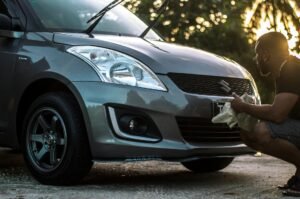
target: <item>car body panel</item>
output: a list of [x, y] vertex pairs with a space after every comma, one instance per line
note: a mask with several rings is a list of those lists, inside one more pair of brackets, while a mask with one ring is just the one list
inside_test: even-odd
[[11, 110], [11, 108], [14, 102], [13, 96], [13, 92], [14, 76], [16, 57], [16, 53], [18, 46], [19, 41], [7, 41], [6, 39], [0, 38], [0, 60], [6, 60], [1, 62], [0, 83], [0, 90], [1, 94], [0, 103], [0, 137], [2, 137], [5, 141], [6, 134], [4, 134], [6, 131], [8, 127], [8, 120], [9, 122], [8, 114]]
[[47, 79], [51, 79], [59, 81], [63, 83], [67, 86], [71, 81], [100, 81], [99, 77], [94, 70], [81, 60], [66, 52], [64, 46], [58, 45], [54, 45], [52, 42], [53, 33], [26, 33], [22, 39], [15, 40], [13, 43], [8, 42], [8, 45], [14, 46], [14, 49], [9, 51], [11, 55], [9, 57], [4, 51], [2, 46], [0, 49], [0, 55], [5, 56], [5, 66], [2, 65], [2, 70], [0, 82], [3, 85], [7, 84], [8, 86], [3, 87], [3, 94], [1, 100], [1, 107], [5, 108], [7, 111], [1, 110], [0, 124], [2, 128], [2, 134], [0, 134], [0, 145], [7, 146], [18, 147], [18, 142], [16, 134], [16, 118], [15, 114], [19, 108], [18, 105], [24, 93], [29, 86], [39, 80]]

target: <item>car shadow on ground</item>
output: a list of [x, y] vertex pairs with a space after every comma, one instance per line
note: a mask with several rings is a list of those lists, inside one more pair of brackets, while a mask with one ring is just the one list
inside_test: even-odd
[[[88, 175], [79, 184], [72, 186], [65, 186], [59, 187], [42, 185], [33, 178], [27, 169], [21, 154], [10, 150], [4, 150], [0, 149], [0, 198], [5, 195], [8, 198], [21, 198], [25, 196], [31, 199], [33, 195], [39, 198], [59, 198], [57, 194], [63, 198], [68, 198], [71, 194], [72, 198], [97, 198], [101, 195], [115, 196], [112, 198], [132, 198], [133, 195], [139, 196], [138, 198], [158, 198], [155, 196], [161, 196], [161, 198], [186, 198], [182, 196], [188, 195], [194, 198], [282, 198], [281, 192], [276, 189], [276, 183], [281, 183], [285, 182], [281, 178], [269, 176], [268, 172], [272, 167], [281, 168], [282, 163], [269, 158], [263, 158], [264, 165], [262, 168], [252, 162], [257, 160], [250, 157], [238, 158], [227, 168], [221, 171], [213, 173], [196, 174], [184, 168], [181, 164], [155, 161], [131, 163], [96, 163], [93, 167]], [[255, 169], [259, 169], [266, 174], [257, 173]], [[286, 172], [285, 177], [289, 176]]]
[[118, 164], [98, 164], [93, 168], [88, 176], [84, 179], [83, 184], [86, 185], [113, 185], [117, 184], [120, 186], [129, 187], [150, 186], [152, 185], [170, 188], [170, 186], [191, 188], [197, 186], [195, 187], [217, 186], [234, 181], [234, 184], [242, 184], [250, 181], [254, 177], [246, 173], [235, 173], [227, 171], [226, 169], [222, 171], [211, 173], [194, 173], [186, 169], [178, 163], [168, 163], [164, 162], [160, 163], [155, 161], [153, 162]]
[[[169, 163], [165, 162], [149, 161], [150, 162], [126, 163], [95, 163], [90, 172], [78, 186], [106, 186], [117, 185], [124, 188], [128, 187], [155, 186], [159, 186], [167, 188], [184, 188], [188, 189], [192, 187], [202, 187], [212, 186], [216, 187], [221, 186], [225, 183], [234, 182], [235, 185], [240, 184], [249, 183], [253, 177], [252, 175], [245, 173], [233, 172], [226, 169], [225, 170], [213, 173], [201, 173], [197, 174], [189, 171], [178, 163]], [[23, 175], [31, 176], [25, 165], [22, 154], [9, 150], [0, 150], [0, 173], [5, 171], [9, 175], [14, 176], [14, 168], [19, 168]], [[7, 172], [7, 170], [11, 170], [11, 172]], [[37, 184], [33, 180], [32, 183]]]
[[23, 157], [21, 153], [17, 151], [8, 149], [1, 149], [0, 152], [0, 170], [4, 169], [8, 169], [12, 167], [25, 167], [24, 162], [24, 161]]

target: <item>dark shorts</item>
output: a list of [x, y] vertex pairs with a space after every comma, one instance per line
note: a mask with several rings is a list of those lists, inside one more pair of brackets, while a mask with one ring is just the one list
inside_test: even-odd
[[286, 121], [280, 124], [278, 124], [270, 122], [266, 122], [267, 126], [268, 126], [271, 133], [271, 136], [274, 138], [280, 138], [288, 141], [292, 143], [298, 147], [299, 149], [300, 147], [300, 120], [291, 119], [287, 119]]

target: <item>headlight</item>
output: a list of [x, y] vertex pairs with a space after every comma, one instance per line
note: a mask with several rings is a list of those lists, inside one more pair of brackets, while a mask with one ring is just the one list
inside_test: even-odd
[[167, 91], [166, 87], [164, 85], [154, 73], [145, 65], [139, 61], [129, 56], [119, 52], [112, 50], [99, 47], [87, 46], [78, 46], [72, 47], [66, 51], [82, 59], [92, 66], [95, 69], [102, 81], [109, 83], [112, 83], [126, 85], [139, 87], [158, 90]]

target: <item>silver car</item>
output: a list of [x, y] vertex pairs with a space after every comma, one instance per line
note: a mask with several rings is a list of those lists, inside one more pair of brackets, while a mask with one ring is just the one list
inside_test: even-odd
[[239, 94], [247, 93], [253, 96], [259, 101], [259, 95], [252, 77], [243, 67], [228, 59], [200, 50], [164, 42], [160, 36], [117, 1], [96, 0], [0, 0], [0, 93], [0, 146], [22, 149], [28, 168], [39, 182], [46, 184], [61, 185], [76, 183], [88, 173], [94, 161], [131, 161], [160, 160], [181, 162], [185, 167], [195, 172], [210, 172], [222, 169], [229, 165], [236, 155], [254, 153], [241, 142], [239, 127], [231, 129], [224, 124], [212, 124], [210, 119], [221, 110], [223, 103], [232, 99], [231, 92]]

